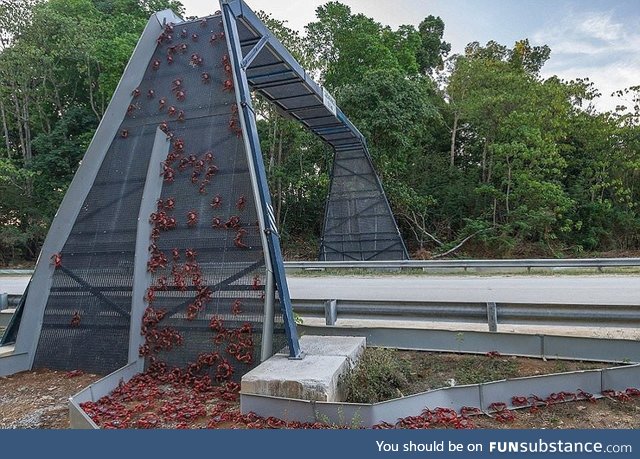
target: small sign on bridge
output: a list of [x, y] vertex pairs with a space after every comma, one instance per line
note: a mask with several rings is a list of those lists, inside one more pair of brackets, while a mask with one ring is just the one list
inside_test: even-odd
[[322, 87], [323, 103], [326, 108], [335, 116], [337, 116], [337, 107], [335, 99], [327, 90], [325, 87]]

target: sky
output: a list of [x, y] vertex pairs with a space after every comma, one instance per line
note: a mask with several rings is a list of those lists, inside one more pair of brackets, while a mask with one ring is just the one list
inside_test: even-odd
[[[588, 77], [603, 95], [596, 107], [601, 110], [614, 109], [621, 99], [610, 97], [611, 92], [627, 87], [640, 84], [640, 0], [340, 0], [355, 13], [362, 13], [393, 29], [403, 24], [418, 25], [422, 19], [430, 14], [441, 17], [445, 24], [445, 40], [452, 44], [452, 52], [461, 53], [468, 42], [477, 41], [484, 44], [491, 39], [511, 47], [519, 39], [528, 38], [532, 45], [547, 45], [552, 49], [551, 57], [543, 69], [543, 77], [558, 76], [566, 80]], [[306, 24], [315, 20], [315, 8], [327, 2], [318, 0], [244, 0], [254, 11], [262, 10], [281, 20], [286, 20], [289, 27], [303, 32]], [[205, 16], [218, 9], [217, 2], [197, 0], [182, 0], [189, 16]]]

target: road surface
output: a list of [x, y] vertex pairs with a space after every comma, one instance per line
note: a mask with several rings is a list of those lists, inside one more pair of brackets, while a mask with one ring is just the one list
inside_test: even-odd
[[480, 301], [539, 303], [609, 304], [632, 305], [640, 304], [640, 276], [600, 276], [594, 275], [578, 276], [466, 276], [392, 276], [370, 277], [290, 277], [289, 281], [292, 299], [324, 299], [383, 300], [476, 302]]
[[[368, 276], [364, 277], [348, 276], [288, 277], [292, 299], [321, 299], [400, 300], [476, 302], [482, 301], [539, 303], [640, 305], [640, 276], [588, 275], [584, 276], [422, 276]], [[583, 336], [624, 339], [640, 339], [640, 330], [626, 327], [587, 327], [539, 326], [499, 324], [498, 331], [534, 334], [555, 334], [565, 336]], [[435, 322], [397, 318], [381, 322], [357, 319], [338, 319], [339, 326], [365, 327], [372, 326], [487, 331], [487, 324], [451, 322]], [[0, 293], [21, 294], [26, 287], [29, 276], [0, 275]], [[324, 325], [324, 319], [305, 318], [304, 323], [308, 325]]]
[[[292, 299], [331, 299], [421, 301], [520, 302], [530, 303], [605, 304], [636, 305], [640, 304], [640, 276], [585, 275], [580, 276], [428, 276], [398, 276], [362, 277], [348, 276], [288, 277], [290, 291]], [[0, 293], [21, 294], [26, 287], [29, 276], [0, 275]]]

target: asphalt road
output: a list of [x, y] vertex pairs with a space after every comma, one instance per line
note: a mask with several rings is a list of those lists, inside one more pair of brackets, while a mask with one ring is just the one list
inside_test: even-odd
[[412, 300], [429, 301], [458, 301], [531, 302], [590, 304], [612, 304], [631, 305], [640, 304], [640, 276], [589, 276], [397, 276], [369, 277], [306, 277], [290, 278], [291, 297], [299, 299], [329, 298], [344, 299]]
[[[449, 301], [537, 302], [544, 303], [607, 304], [634, 305], [640, 304], [640, 276], [614, 276], [610, 275], [564, 276], [391, 276], [369, 277], [336, 276], [300, 277], [288, 276], [291, 298], [298, 299], [333, 299]], [[0, 275], [0, 292], [6, 292], [10, 294], [22, 294], [30, 277]]]

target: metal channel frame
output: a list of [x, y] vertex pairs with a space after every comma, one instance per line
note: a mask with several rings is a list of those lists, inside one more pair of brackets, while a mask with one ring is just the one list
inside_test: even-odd
[[151, 225], [146, 224], [149, 215], [155, 211], [162, 189], [163, 179], [158, 166], [167, 155], [171, 145], [166, 134], [158, 127], [156, 132], [151, 154], [143, 192], [139, 210], [136, 239], [133, 278], [132, 301], [130, 319], [128, 363], [136, 363], [139, 371], [144, 371], [144, 358], [139, 355], [139, 347], [144, 344], [145, 339], [140, 331], [142, 327], [142, 320], [146, 306], [143, 300], [144, 294], [152, 282], [151, 275], [147, 270], [148, 244], [151, 238]]
[[[334, 132], [319, 132], [316, 127], [307, 125], [305, 121], [313, 118], [299, 118], [289, 113], [301, 111], [307, 107], [288, 109], [278, 104], [278, 101], [297, 97], [305, 97], [314, 96], [318, 98], [320, 103], [309, 108], [326, 108], [323, 102], [323, 88], [311, 78], [284, 46], [273, 36], [262, 22], [243, 0], [220, 0], [221, 6], [227, 7], [236, 19], [240, 18], [262, 36], [255, 43], [253, 47], [244, 58], [241, 51], [242, 45], [253, 44], [253, 43], [240, 43], [238, 38], [239, 52], [243, 74], [246, 80], [246, 72], [250, 67], [252, 61], [266, 45], [269, 45], [271, 52], [277, 57], [281, 59], [282, 63], [291, 68], [285, 73], [292, 73], [295, 78], [274, 82], [278, 86], [298, 82], [305, 86], [309, 93], [273, 99], [267, 98], [273, 103], [285, 114], [298, 121], [332, 147], [335, 153], [346, 151], [362, 151], [364, 157], [372, 167], [378, 191], [382, 193], [387, 210], [394, 224], [401, 243], [404, 259], [409, 259], [408, 252], [380, 180], [373, 167], [373, 163], [369, 153], [365, 137], [337, 106], [335, 115], [316, 117], [337, 119], [338, 123], [331, 123], [331, 126], [341, 126], [345, 133], [349, 133], [355, 137], [355, 142], [344, 144], [338, 144], [339, 139], [334, 141], [335, 145], [323, 136], [330, 135]], [[334, 181], [332, 172], [330, 188], [325, 207], [325, 217], [323, 221], [323, 239], [331, 187]], [[261, 84], [248, 84], [251, 88], [259, 91], [264, 88]], [[323, 250], [321, 242], [320, 255]]]
[[27, 296], [13, 354], [23, 356], [13, 361], [0, 359], [0, 374], [5, 373], [3, 367], [7, 366], [11, 373], [28, 370], [32, 368], [43, 322], [43, 316], [53, 279], [54, 269], [49, 256], [62, 250], [71, 232], [76, 219], [101, 167], [111, 142], [124, 118], [132, 91], [139, 85], [147, 65], [156, 49], [156, 38], [163, 29], [165, 23], [182, 21], [170, 10], [164, 10], [152, 15], [147, 24], [115, 91], [111, 102], [100, 123], [83, 159], [55, 216], [38, 258], [35, 271], [31, 281], [31, 293]]
[[[234, 86], [239, 110], [243, 138], [246, 149], [254, 192], [260, 205], [258, 210], [260, 227], [265, 249], [265, 259], [267, 267], [267, 290], [265, 294], [265, 324], [270, 325], [273, 317], [272, 313], [275, 297], [272, 286], [271, 275], [275, 282], [283, 315], [286, 335], [290, 359], [300, 359], [304, 357], [299, 345], [297, 331], [282, 257], [282, 253], [267, 181], [253, 107], [244, 63], [251, 61], [271, 38], [266, 34], [245, 57], [243, 55], [236, 22], [242, 11], [241, 0], [221, 0], [220, 4], [223, 17], [224, 29], [233, 69]], [[270, 337], [267, 333], [263, 333], [263, 356], [271, 348]]]
[[[246, 393], [241, 394], [241, 412], [254, 412], [264, 417], [275, 416], [284, 419], [311, 422], [321, 421], [342, 425], [349, 421], [359, 420], [359, 427], [369, 427], [384, 421], [393, 423], [399, 418], [415, 415], [424, 408], [446, 407], [459, 410], [464, 406], [475, 406], [488, 413], [492, 411], [490, 404], [495, 401], [504, 401], [510, 409], [527, 408], [522, 406], [514, 406], [510, 399], [512, 395], [536, 393], [543, 395], [581, 388], [599, 398], [603, 389], [623, 390], [636, 385], [640, 371], [640, 364], [526, 377], [438, 389], [373, 404], [314, 401], [282, 398]], [[622, 363], [637, 362], [638, 341], [541, 335], [527, 335], [510, 333], [464, 332], [464, 340], [460, 339], [460, 331], [375, 328], [350, 328], [302, 326], [305, 335], [342, 336], [366, 336], [368, 346], [431, 351], [479, 354], [496, 350], [506, 355], [563, 360], [591, 360], [601, 362]], [[87, 387], [69, 399], [71, 428], [100, 429], [80, 408], [80, 403], [97, 400], [110, 392], [121, 382], [127, 382], [138, 372], [134, 364], [129, 364]], [[624, 349], [627, 354], [620, 354], [619, 349]], [[623, 355], [631, 355], [632, 359], [625, 359]]]

